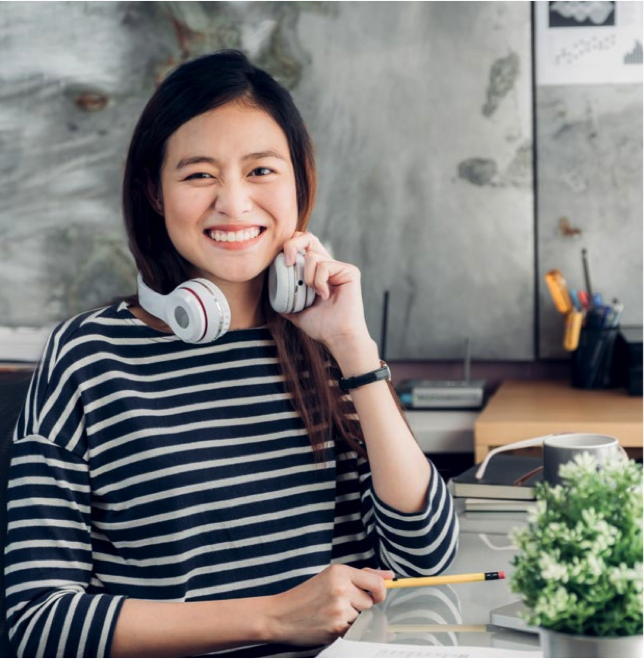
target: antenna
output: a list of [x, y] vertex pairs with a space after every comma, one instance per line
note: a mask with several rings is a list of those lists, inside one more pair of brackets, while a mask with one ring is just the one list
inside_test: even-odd
[[389, 290], [385, 290], [383, 296], [383, 311], [381, 329], [380, 356], [383, 361], [386, 361], [386, 348], [388, 329], [389, 294]]
[[465, 349], [464, 370], [463, 379], [466, 383], [470, 381], [470, 375], [471, 353], [471, 340], [468, 336], [465, 341]]

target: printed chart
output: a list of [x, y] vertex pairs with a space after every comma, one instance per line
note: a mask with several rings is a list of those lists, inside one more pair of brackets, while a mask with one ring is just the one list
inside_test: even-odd
[[537, 50], [536, 72], [538, 85], [642, 83], [642, 2], [535, 2]]

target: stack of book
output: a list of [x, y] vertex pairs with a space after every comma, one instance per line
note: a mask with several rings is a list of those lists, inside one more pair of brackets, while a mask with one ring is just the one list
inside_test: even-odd
[[499, 454], [490, 460], [481, 479], [477, 479], [475, 475], [480, 465], [474, 466], [450, 481], [452, 496], [463, 499], [464, 512], [525, 512], [535, 507], [534, 485], [542, 480], [542, 458]]

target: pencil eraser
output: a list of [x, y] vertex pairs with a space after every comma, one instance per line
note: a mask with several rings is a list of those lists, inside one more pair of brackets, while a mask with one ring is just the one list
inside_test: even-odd
[[503, 571], [498, 571], [499, 579], [505, 579], [505, 572]]

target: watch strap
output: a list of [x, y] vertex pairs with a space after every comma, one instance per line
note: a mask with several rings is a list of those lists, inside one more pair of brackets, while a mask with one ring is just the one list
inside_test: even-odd
[[339, 386], [342, 391], [347, 392], [350, 390], [358, 388], [368, 384], [382, 380], [391, 380], [391, 373], [387, 364], [381, 359], [381, 368], [360, 375], [347, 378], [341, 378], [339, 381]]

